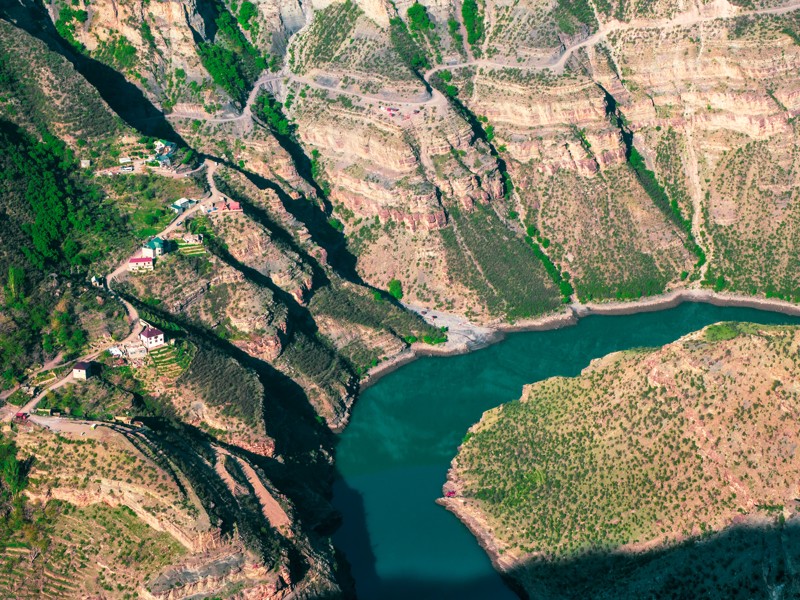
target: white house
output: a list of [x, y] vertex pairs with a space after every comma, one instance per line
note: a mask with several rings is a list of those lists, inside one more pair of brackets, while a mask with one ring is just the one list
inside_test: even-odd
[[143, 270], [153, 270], [154, 266], [154, 259], [151, 257], [142, 257], [138, 258], [131, 258], [128, 263], [128, 271], [133, 272]]
[[146, 348], [150, 350], [165, 344], [165, 337], [164, 332], [156, 328], [148, 326], [140, 333], [140, 339]]
[[142, 245], [142, 256], [147, 257], [154, 258], [162, 256], [166, 250], [166, 245], [163, 239], [159, 237], [155, 237]]
[[76, 379], [84, 380], [88, 379], [91, 375], [91, 363], [82, 361], [76, 363], [73, 368], [73, 378]]
[[179, 215], [183, 213], [186, 210], [197, 204], [197, 201], [192, 199], [187, 198], [183, 197], [185, 198], [181, 198], [172, 204], [170, 208]]

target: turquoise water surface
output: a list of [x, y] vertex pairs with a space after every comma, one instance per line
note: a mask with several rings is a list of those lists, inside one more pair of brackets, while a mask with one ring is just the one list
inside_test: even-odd
[[735, 320], [763, 323], [800, 323], [800, 318], [757, 310], [687, 303], [669, 310], [621, 316], [590, 316], [574, 326], [552, 331], [510, 334], [503, 342], [466, 355], [420, 359], [384, 377], [361, 395], [338, 445], [336, 463], [341, 477], [334, 486], [334, 503], [343, 516], [343, 524], [334, 537], [335, 545], [347, 555], [360, 599], [515, 599], [469, 531], [450, 513], [436, 504], [450, 464], [466, 431], [488, 409], [520, 397], [523, 385], [554, 376], [576, 376], [591, 360], [614, 351], [645, 346], [660, 346], [714, 322]]

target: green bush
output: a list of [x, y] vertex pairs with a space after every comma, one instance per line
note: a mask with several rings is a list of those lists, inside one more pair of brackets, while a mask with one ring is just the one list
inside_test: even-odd
[[410, 25], [410, 29], [413, 31], [421, 31], [434, 28], [434, 24], [430, 19], [425, 6], [415, 1], [413, 5], [408, 8], [407, 13]]
[[400, 281], [394, 278], [388, 283], [388, 288], [389, 294], [398, 300], [401, 300], [403, 296], [402, 285]]

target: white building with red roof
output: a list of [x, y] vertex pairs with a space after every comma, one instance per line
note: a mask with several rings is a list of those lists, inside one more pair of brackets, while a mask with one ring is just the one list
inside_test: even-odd
[[165, 336], [164, 332], [154, 327], [148, 325], [139, 335], [140, 339], [147, 350], [150, 350], [165, 344]]
[[128, 271], [133, 272], [143, 270], [154, 270], [154, 259], [151, 257], [135, 257], [128, 260]]

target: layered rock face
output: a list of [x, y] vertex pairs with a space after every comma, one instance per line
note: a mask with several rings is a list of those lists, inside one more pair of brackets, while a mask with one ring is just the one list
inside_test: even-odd
[[[91, 4], [87, 20], [70, 22], [76, 39], [95, 56], [121, 69], [155, 101], [174, 110], [173, 125], [196, 145], [216, 154], [222, 142], [232, 158], [258, 174], [283, 181], [292, 195], [318, 195], [307, 183], [315, 177], [357, 253], [362, 276], [378, 287], [395, 271], [407, 278], [409, 299], [446, 307], [463, 306], [486, 319], [504, 312], [478, 299], [483, 285], [514, 295], [489, 275], [480, 259], [467, 259], [482, 285], [472, 282], [453, 261], [437, 266], [408, 265], [408, 254], [448, 254], [437, 230], [452, 230], [462, 255], [473, 254], [450, 215], [488, 205], [518, 241], [527, 233], [556, 269], [555, 284], [568, 277], [578, 299], [633, 298], [691, 284], [792, 297], [797, 282], [780, 276], [792, 267], [796, 115], [800, 107], [795, 12], [791, 4], [736, 5], [719, 0], [699, 7], [670, 2], [549, 4], [488, 2], [477, 7], [475, 20], [465, 21], [460, 7], [430, 1], [422, 21], [410, 18], [412, 3], [352, 2], [229, 4], [225, 3]], [[232, 48], [231, 44], [265, 57], [261, 80], [294, 125], [295, 151], [252, 124], [253, 103], [240, 116], [225, 117], [237, 107], [230, 88], [214, 78], [215, 65], [203, 53], [206, 47]], [[385, 247], [382, 233], [369, 229], [375, 217], [381, 225], [400, 223], [415, 236], [416, 252]], [[134, 60], [120, 66], [117, 33], [134, 45]], [[752, 247], [765, 238], [773, 248], [769, 259]], [[238, 43], [225, 27], [227, 17], [239, 30]], [[298, 170], [298, 151], [314, 164]], [[631, 161], [632, 147], [643, 161], [639, 171]], [[209, 120], [202, 115], [218, 109], [228, 110]], [[255, 82], [241, 63], [246, 84]], [[653, 171], [654, 186], [641, 170]], [[750, 165], [753, 176], [738, 175]], [[551, 308], [546, 302], [530, 314]]]
[[[244, 212], [196, 219], [206, 237], [207, 255], [165, 257], [162, 270], [137, 277], [121, 288], [194, 340], [201, 350], [185, 378], [185, 392], [168, 400], [182, 418], [225, 442], [260, 455], [275, 468], [276, 489], [304, 512], [300, 552], [311, 566], [308, 578], [274, 577], [267, 595], [313, 585], [313, 576], [335, 589], [332, 547], [313, 532], [328, 530], [327, 480], [332, 462], [332, 443], [325, 435], [346, 425], [360, 376], [381, 361], [405, 352], [414, 340], [442, 336], [383, 293], [392, 279], [402, 284], [403, 302], [461, 313], [478, 322], [518, 321], [558, 310], [566, 302], [637, 298], [675, 288], [703, 286], [798, 299], [798, 114], [800, 110], [800, 28], [795, 4], [773, 2], [616, 2], [607, 0], [444, 2], [216, 0], [50, 3], [45, 9], [27, 0], [2, 11], [1, 116], [38, 135], [45, 130], [62, 138], [82, 157], [110, 167], [124, 151], [144, 152], [149, 136], [169, 136], [205, 160], [202, 192], [240, 202]], [[201, 366], [215, 365], [252, 385], [253, 394], [231, 394], [233, 411], [205, 386]], [[151, 108], [147, 117], [120, 122], [102, 98], [134, 97]], [[159, 589], [202, 568], [188, 563], [154, 581]], [[108, 211], [119, 204], [109, 193]]]

